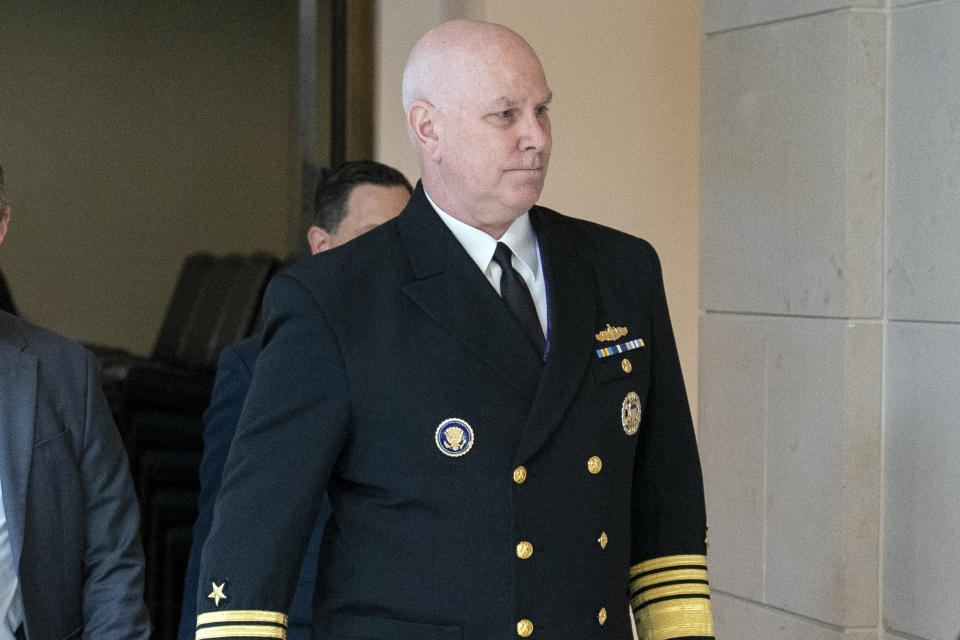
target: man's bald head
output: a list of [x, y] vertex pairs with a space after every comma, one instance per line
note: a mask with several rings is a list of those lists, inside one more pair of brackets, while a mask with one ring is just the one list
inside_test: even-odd
[[526, 55], [540, 62], [531, 46], [517, 33], [502, 25], [487, 22], [467, 20], [453, 20], [442, 24], [431, 30], [418, 41], [411, 52], [403, 75], [402, 98], [404, 113], [408, 112], [414, 99], [426, 100], [437, 106], [445, 106], [458, 98], [457, 84], [478, 67], [493, 60], [497, 62], [504, 53]]
[[451, 215], [497, 238], [540, 197], [553, 142], [547, 108], [552, 96], [541, 63], [532, 48], [521, 36], [504, 26], [490, 23], [460, 20], [440, 24], [421, 38], [411, 52], [404, 75], [403, 98], [408, 128], [419, 155], [422, 182], [427, 193], [439, 207]]

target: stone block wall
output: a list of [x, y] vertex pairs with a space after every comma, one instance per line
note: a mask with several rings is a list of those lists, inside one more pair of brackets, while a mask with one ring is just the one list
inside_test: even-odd
[[718, 639], [955, 640], [960, 632], [960, 562], [960, 293], [960, 1], [806, 0], [782, 1], [704, 0], [703, 7], [701, 173], [699, 430], [711, 530], [710, 564]]

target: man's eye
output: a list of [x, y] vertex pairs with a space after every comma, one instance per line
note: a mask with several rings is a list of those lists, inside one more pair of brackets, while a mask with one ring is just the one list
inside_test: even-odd
[[511, 110], [505, 110], [507, 111], [502, 111], [498, 112], [495, 114], [497, 118], [504, 119], [508, 119], [512, 117], [514, 112]]
[[537, 115], [544, 115], [548, 113], [549, 111], [549, 107], [545, 105], [537, 108], [536, 111]]

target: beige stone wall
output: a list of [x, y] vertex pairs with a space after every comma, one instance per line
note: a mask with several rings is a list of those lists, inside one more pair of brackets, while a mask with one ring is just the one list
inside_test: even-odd
[[960, 217], [959, 39], [960, 0], [799, 0], [788, 2], [705, 0], [702, 109], [700, 431], [711, 528], [711, 589], [718, 637], [788, 640], [954, 640], [960, 632], [960, 612], [955, 605], [960, 584], [955, 558], [960, 517], [960, 430], [960, 293]]
[[414, 42], [429, 28], [450, 17], [472, 17], [503, 23], [525, 36], [539, 53], [555, 96], [551, 109], [554, 143], [550, 172], [541, 203], [565, 213], [615, 227], [650, 240], [661, 254], [672, 315], [691, 403], [696, 407], [697, 389], [699, 97], [700, 6], [698, 1], [578, 2], [487, 0], [452, 1], [432, 0], [403, 1], [387, 0], [378, 3], [378, 72], [376, 157], [398, 166], [411, 178], [419, 176], [415, 156], [406, 136], [400, 102], [400, 81], [403, 65]]

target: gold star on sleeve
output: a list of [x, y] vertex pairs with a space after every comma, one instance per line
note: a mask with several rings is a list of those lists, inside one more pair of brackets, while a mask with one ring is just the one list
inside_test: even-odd
[[214, 600], [215, 606], [219, 606], [221, 599], [227, 599], [227, 597], [224, 593], [225, 583], [218, 585], [213, 581], [212, 586], [213, 590], [207, 597]]

